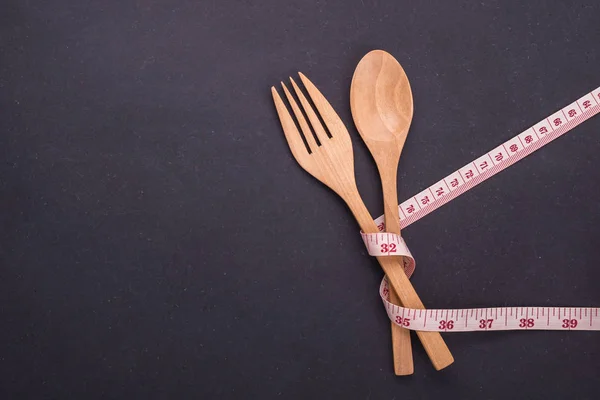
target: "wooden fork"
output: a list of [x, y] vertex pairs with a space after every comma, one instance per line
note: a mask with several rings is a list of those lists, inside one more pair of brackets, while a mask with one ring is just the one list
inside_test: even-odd
[[[362, 200], [355, 181], [352, 144], [349, 134], [344, 124], [326, 99], [305, 75], [298, 73], [311, 99], [329, 131], [332, 137], [328, 136], [317, 115], [294, 80], [290, 78], [294, 90], [307, 116], [319, 142], [316, 141], [307, 122], [302, 113], [300, 108], [283, 82], [281, 84], [302, 131], [308, 147], [304, 143], [291, 115], [275, 88], [271, 88], [274, 101], [285, 136], [293, 155], [302, 168], [335, 192], [343, 199], [353, 214], [364, 233], [378, 233], [378, 228]], [[376, 257], [388, 278], [389, 282], [396, 291], [404, 308], [424, 309], [424, 306], [406, 275], [397, 257]], [[418, 336], [435, 368], [439, 370], [451, 365], [454, 360], [447, 346], [438, 332], [417, 331]]]

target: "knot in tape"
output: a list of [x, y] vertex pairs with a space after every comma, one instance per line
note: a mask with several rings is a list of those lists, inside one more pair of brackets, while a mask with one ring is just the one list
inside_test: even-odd
[[416, 266], [415, 260], [407, 246], [404, 240], [399, 234], [379, 232], [380, 233], [365, 233], [361, 231], [360, 233], [369, 255], [378, 257], [381, 256], [399, 256], [403, 257], [403, 265], [406, 276], [410, 278], [414, 271]]

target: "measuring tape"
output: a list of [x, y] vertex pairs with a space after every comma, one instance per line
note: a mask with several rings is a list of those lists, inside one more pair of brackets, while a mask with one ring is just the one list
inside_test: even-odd
[[[389, 317], [392, 321], [401, 326], [411, 330], [453, 332], [504, 330], [600, 330], [600, 308], [564, 307], [514, 307], [463, 309], [410, 309], [397, 306], [389, 301], [389, 284], [385, 277], [380, 286], [380, 294]], [[408, 276], [414, 271], [415, 261], [404, 241], [400, 235], [389, 233], [379, 233], [369, 234], [361, 233], [370, 255], [377, 256], [404, 256], [404, 266]]]
[[512, 307], [442, 310], [426, 309], [409, 309], [397, 306], [389, 301], [389, 290], [388, 281], [383, 279], [380, 289], [380, 293], [390, 319], [397, 324], [408, 329], [423, 331], [453, 332], [505, 330], [569, 330], [600, 331], [600, 308], [578, 307]]
[[[600, 87], [558, 111], [487, 153], [447, 176], [399, 205], [400, 223], [402, 229], [406, 227], [484, 181], [561, 136], [600, 112]], [[507, 307], [497, 308], [441, 310], [424, 310], [403, 308], [389, 302], [389, 286], [385, 277], [380, 286], [380, 294], [389, 317], [393, 322], [408, 329], [427, 331], [451, 332], [505, 330], [600, 330], [599, 308], [563, 307]], [[360, 232], [370, 256], [403, 256], [405, 273], [410, 277], [415, 267], [415, 262], [403, 239], [398, 235], [390, 233], [379, 233], [365, 234]], [[385, 231], [384, 215], [375, 220], [380, 231]]]

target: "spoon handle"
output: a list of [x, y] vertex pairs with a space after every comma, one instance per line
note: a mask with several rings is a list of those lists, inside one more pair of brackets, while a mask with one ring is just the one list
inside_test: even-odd
[[[402, 376], [414, 374], [414, 367], [413, 363], [411, 339], [409, 330], [403, 328], [392, 322], [391, 325], [393, 358], [395, 375]], [[390, 291], [390, 303], [397, 304], [401, 303], [393, 287]]]
[[[385, 171], [380, 171], [380, 175], [383, 189], [385, 224], [385, 228], [386, 232], [400, 234], [400, 227], [397, 203], [397, 168], [385, 168]], [[414, 370], [411, 343], [410, 331], [392, 322], [391, 324], [393, 357], [395, 374], [400, 376], [413, 374]], [[394, 304], [399, 304], [400, 301], [394, 288], [390, 289], [390, 301]], [[403, 266], [403, 261], [402, 257], [393, 257], [399, 260], [399, 267]]]

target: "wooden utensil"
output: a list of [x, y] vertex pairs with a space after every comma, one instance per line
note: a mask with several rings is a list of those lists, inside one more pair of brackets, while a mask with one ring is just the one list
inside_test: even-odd
[[[403, 69], [396, 59], [385, 51], [375, 50], [365, 55], [359, 63], [352, 79], [350, 100], [352, 113], [355, 124], [363, 140], [369, 149], [377, 165], [383, 187], [385, 226], [387, 232], [400, 234], [400, 229], [397, 190], [397, 173], [399, 160], [409, 129], [413, 114], [413, 100], [409, 81]], [[392, 337], [395, 371], [399, 376], [413, 373], [410, 332], [392, 323]], [[451, 364], [454, 360], [440, 335], [430, 341], [421, 339], [435, 367], [439, 369]], [[398, 300], [393, 290], [390, 290], [390, 299], [393, 303]], [[424, 332], [416, 332], [422, 337]], [[406, 305], [402, 299], [402, 304]]]
[[[275, 88], [271, 88], [274, 101], [285, 136], [293, 155], [302, 168], [337, 193], [346, 203], [355, 217], [364, 233], [377, 233], [378, 228], [362, 200], [355, 182], [352, 146], [349, 134], [342, 121], [322, 94], [301, 72], [300, 77], [303, 83], [331, 136], [329, 137], [312, 107], [300, 89], [292, 79], [291, 82], [314, 131], [319, 143], [315, 140], [308, 124], [294, 98], [282, 82], [282, 86], [304, 136], [299, 132], [289, 111]], [[399, 259], [394, 257], [376, 257], [386, 275], [391, 285], [396, 291], [403, 305], [411, 308], [424, 309], [423, 305], [403, 270]], [[436, 369], [441, 369], [452, 363], [453, 359], [441, 337], [438, 332], [419, 332], [418, 335]], [[304, 144], [302, 137], [306, 140], [307, 145]]]
[[[369, 149], [378, 167], [383, 189], [386, 232], [400, 234], [397, 194], [397, 172], [399, 160], [411, 123], [413, 112], [412, 95], [408, 79], [399, 63], [390, 54], [376, 49], [364, 56], [356, 68], [351, 85], [351, 110], [355, 124], [363, 140]], [[394, 365], [396, 375], [408, 375], [414, 373], [410, 335], [410, 331], [391, 322]], [[390, 302], [397, 304], [398, 300], [396, 293], [390, 290]]]

